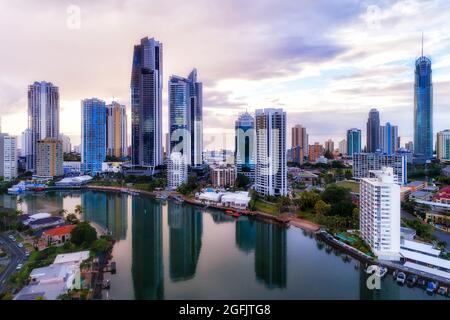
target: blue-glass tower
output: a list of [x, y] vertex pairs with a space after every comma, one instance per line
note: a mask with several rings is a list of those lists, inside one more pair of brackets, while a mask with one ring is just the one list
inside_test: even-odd
[[95, 175], [101, 172], [102, 168], [102, 162], [104, 162], [106, 157], [106, 139], [107, 109], [104, 101], [94, 98], [90, 99], [86, 99], [82, 101], [82, 126], [81, 130], [82, 134], [81, 167], [81, 171], [90, 174]]
[[352, 157], [354, 153], [360, 153], [361, 151], [361, 130], [359, 129], [354, 128], [347, 130], [347, 152], [348, 156]]
[[417, 59], [415, 63], [415, 74], [414, 97], [414, 154], [416, 158], [424, 160], [432, 158], [433, 154], [433, 100], [432, 77], [431, 60], [428, 58], [423, 56], [423, 48], [422, 51], [422, 56]]
[[254, 180], [255, 166], [255, 120], [249, 113], [245, 112], [246, 113], [241, 114], [238, 119], [235, 123], [235, 161], [237, 169], [237, 173], [245, 175], [252, 181]]

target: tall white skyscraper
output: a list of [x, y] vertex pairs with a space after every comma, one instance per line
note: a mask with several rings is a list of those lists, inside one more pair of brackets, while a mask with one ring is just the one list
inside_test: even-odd
[[344, 139], [339, 142], [339, 151], [342, 155], [346, 155], [347, 153], [347, 141]]
[[26, 171], [30, 171], [32, 167], [31, 163], [32, 159], [32, 130], [28, 128], [22, 132], [21, 139], [21, 157], [25, 157], [26, 163]]
[[268, 109], [260, 109], [256, 110], [255, 118], [256, 138], [256, 168], [255, 173], [256, 191], [261, 194], [275, 196], [280, 195], [287, 196], [287, 181], [286, 136], [286, 113], [281, 109], [266, 108]]
[[69, 137], [63, 134], [60, 134], [59, 136], [59, 140], [61, 140], [63, 148], [63, 153], [70, 153], [71, 151], [71, 141]]
[[395, 183], [393, 169], [388, 167], [383, 167], [382, 170], [371, 172], [374, 177], [368, 178], [362, 178], [360, 186], [360, 230], [362, 238], [368, 243], [374, 253], [379, 259], [386, 260], [400, 260], [400, 186]]
[[188, 161], [187, 156], [179, 152], [172, 152], [168, 158], [167, 165], [168, 170], [167, 175], [167, 179], [168, 179], [167, 183], [170, 190], [174, 190], [187, 181], [188, 173]]
[[122, 105], [114, 101], [105, 107], [107, 107], [107, 155], [114, 156], [119, 158], [127, 156], [127, 118], [126, 109], [125, 105]]
[[131, 98], [132, 128], [131, 132], [132, 140], [132, 164], [136, 166], [153, 168], [163, 163], [162, 150], [162, 99], [163, 77], [163, 64], [162, 43], [152, 38], [146, 38], [141, 39], [140, 44], [134, 46], [134, 50], [132, 64], [131, 87]]
[[43, 82], [36, 82], [28, 87], [28, 128], [31, 129], [31, 145], [32, 149], [31, 164], [31, 169], [36, 170], [36, 159], [37, 141], [48, 138], [59, 139], [59, 89], [51, 83], [42, 81]]
[[17, 155], [17, 138], [14, 136], [10, 136], [6, 134], [1, 134], [2, 141], [0, 144], [0, 151], [2, 154], [1, 171], [2, 171], [0, 175], [4, 177], [5, 180], [9, 180], [13, 179], [17, 177], [17, 166], [18, 162]]

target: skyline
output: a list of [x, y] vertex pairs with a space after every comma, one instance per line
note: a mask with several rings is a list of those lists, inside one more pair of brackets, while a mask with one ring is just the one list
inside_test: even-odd
[[[255, 7], [250, 3], [238, 12], [233, 10], [239, 3], [213, 4], [196, 1], [190, 5], [169, 3], [147, 4], [141, 1], [117, 1], [92, 4], [82, 1], [78, 4], [81, 11], [80, 29], [69, 29], [66, 25], [68, 4], [48, 0], [38, 4], [0, 4], [0, 26], [18, 27], [14, 35], [1, 34], [0, 41], [10, 49], [0, 53], [0, 63], [3, 73], [0, 77], [0, 103], [3, 131], [18, 136], [26, 127], [26, 89], [35, 81], [48, 81], [59, 87], [61, 104], [61, 132], [70, 136], [74, 145], [80, 143], [81, 113], [81, 99], [95, 97], [109, 102], [114, 98], [127, 106], [127, 113], [131, 116], [129, 86], [133, 45], [144, 36], [154, 37], [164, 44], [163, 134], [168, 131], [167, 82], [171, 74], [188, 74], [195, 66], [204, 85], [204, 116], [205, 150], [210, 133], [225, 132], [234, 135], [232, 124], [241, 112], [270, 107], [285, 109], [289, 128], [299, 123], [307, 127], [311, 145], [317, 141], [321, 143], [330, 138], [337, 142], [344, 138], [347, 129], [354, 127], [362, 130], [362, 141], [366, 140], [365, 124], [370, 108], [377, 108], [380, 112], [381, 123], [390, 122], [398, 125], [402, 144], [413, 139], [414, 77], [414, 62], [421, 53], [421, 33], [424, 32], [424, 55], [430, 57], [433, 64], [434, 108], [435, 118], [433, 140], [438, 131], [447, 129], [445, 121], [450, 115], [450, 93], [446, 89], [450, 83], [450, 48], [445, 30], [450, 23], [447, 12], [450, 4], [439, 1], [399, 1], [393, 4], [354, 2], [347, 6], [325, 3], [292, 4], [266, 1]], [[192, 18], [178, 18], [175, 24], [169, 23], [182, 10], [196, 13]], [[155, 22], [145, 18], [148, 12], [155, 12]], [[26, 37], [31, 27], [40, 37]], [[25, 45], [34, 47], [33, 55], [28, 55]], [[230, 138], [226, 147], [231, 149], [234, 141]], [[223, 15], [229, 18], [223, 21], [217, 17]], [[58, 51], [47, 44], [54, 43]], [[190, 29], [190, 34], [179, 32]], [[432, 22], [425, 19], [433, 15]], [[27, 42], [16, 40], [26, 38]]]

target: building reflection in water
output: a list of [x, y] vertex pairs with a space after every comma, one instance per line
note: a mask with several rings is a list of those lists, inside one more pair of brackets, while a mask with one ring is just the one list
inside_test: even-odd
[[202, 244], [203, 220], [202, 212], [192, 206], [187, 206], [169, 201], [168, 206], [169, 245], [170, 276], [173, 281], [177, 281], [190, 279], [194, 277]]
[[95, 192], [87, 192], [82, 194], [82, 199], [81, 201], [84, 213], [84, 218], [89, 221], [94, 222], [104, 229], [116, 240], [122, 240], [126, 238], [127, 222], [127, 195], [123, 194]]
[[269, 288], [286, 288], [287, 267], [286, 229], [275, 224], [256, 221], [256, 237], [255, 260], [255, 271], [257, 280], [265, 284]]
[[256, 240], [256, 221], [249, 219], [239, 219], [236, 223], [235, 236], [236, 246], [242, 251], [248, 253], [255, 250]]
[[133, 196], [132, 203], [132, 273], [134, 288], [135, 299], [164, 299], [163, 254], [162, 229], [162, 205], [145, 198]]
[[220, 211], [216, 210], [212, 210], [208, 212], [210, 213], [212, 217], [214, 222], [217, 224], [232, 222], [234, 222], [235, 219], [232, 217]]
[[21, 196], [23, 200], [23, 206], [24, 213], [28, 213], [31, 214], [44, 212], [51, 213], [57, 213], [63, 209], [63, 197], [58, 195], [54, 192], [42, 192], [44, 193], [26, 194], [25, 196]]

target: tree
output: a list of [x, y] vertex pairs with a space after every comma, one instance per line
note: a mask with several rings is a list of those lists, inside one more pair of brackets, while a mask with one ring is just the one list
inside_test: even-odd
[[327, 215], [330, 211], [331, 209], [331, 205], [322, 200], [318, 200], [315, 205], [314, 208], [317, 214], [323, 215]]
[[76, 205], [75, 209], [75, 213], [79, 215], [82, 215], [83, 211], [83, 207], [80, 205]]
[[334, 159], [334, 157], [331, 151], [330, 150], [326, 150], [324, 154], [324, 157], [328, 159]]
[[250, 179], [246, 176], [242, 174], [238, 174], [236, 180], [236, 187], [239, 188], [246, 188], [246, 186], [250, 183]]
[[312, 191], [305, 191], [300, 194], [300, 198], [296, 200], [297, 205], [299, 206], [301, 210], [313, 209], [316, 203], [319, 199], [320, 198], [318, 194], [316, 192]]
[[344, 174], [346, 180], [351, 180], [353, 178], [352, 171], [350, 170], [346, 170]]
[[333, 184], [327, 187], [321, 196], [322, 200], [330, 204], [331, 204], [331, 210], [330, 215], [346, 216], [351, 216], [352, 212], [355, 207], [354, 203], [353, 205], [350, 189], [345, 188], [340, 186]]
[[92, 243], [91, 249], [96, 253], [104, 253], [111, 249], [112, 245], [109, 241], [103, 238], [99, 238]]
[[85, 221], [78, 224], [71, 232], [71, 242], [72, 242], [78, 246], [83, 244], [90, 245], [97, 239], [97, 233], [95, 229], [89, 224], [90, 223]]
[[276, 202], [277, 208], [279, 213], [283, 212], [284, 209], [290, 205], [290, 201], [289, 197], [283, 196], [281, 196], [277, 198]]
[[77, 216], [73, 213], [69, 213], [66, 217], [66, 222], [70, 224], [78, 224], [80, 221]]

